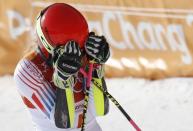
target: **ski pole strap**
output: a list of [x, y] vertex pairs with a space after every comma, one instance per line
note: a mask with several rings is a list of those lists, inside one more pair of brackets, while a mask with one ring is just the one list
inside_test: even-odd
[[88, 105], [89, 97], [90, 83], [91, 85], [92, 76], [93, 64], [91, 61], [89, 65], [89, 70], [87, 75], [86, 88], [85, 92], [86, 90], [84, 102], [83, 116], [83, 120], [82, 124], [81, 131], [85, 131], [86, 116]]
[[116, 106], [122, 113], [127, 119], [130, 123], [136, 130], [137, 131], [141, 131], [141, 129], [139, 127], [131, 118], [126, 112], [116, 99], [106, 90], [105, 90], [100, 86], [101, 85], [97, 83], [97, 81], [92, 80], [92, 81], [96, 87], [97, 86], [103, 93], [104, 91], [104, 93]]
[[89, 90], [90, 86], [92, 77], [93, 66], [93, 63], [90, 63], [89, 65], [89, 69], [87, 79], [87, 83], [86, 84]]

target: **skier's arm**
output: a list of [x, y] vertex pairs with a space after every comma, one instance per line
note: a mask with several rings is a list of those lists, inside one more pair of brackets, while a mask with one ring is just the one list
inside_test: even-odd
[[[104, 36], [96, 36], [94, 32], [90, 32], [92, 33], [89, 33], [89, 36], [85, 45], [85, 49], [88, 56], [90, 60], [92, 60], [94, 63], [93, 77], [92, 82], [95, 83], [96, 83], [105, 90], [107, 90], [106, 84], [104, 76], [104, 67], [105, 63], [108, 59], [110, 55], [109, 45], [106, 40]], [[105, 96], [103, 92], [94, 84], [93, 85], [91, 90], [93, 95], [90, 95], [93, 97], [95, 106], [95, 113], [93, 114], [99, 115], [99, 116], [107, 114], [109, 109], [109, 102], [107, 96]]]
[[75, 74], [77, 73], [81, 66], [81, 53], [80, 49], [78, 45], [75, 41], [68, 41], [66, 45], [54, 50], [54, 54], [53, 63], [54, 71], [53, 78], [54, 84], [58, 87], [56, 90], [56, 99], [55, 114], [54, 114], [56, 126], [60, 128], [72, 128], [75, 126], [74, 123], [74, 116], [75, 112], [74, 103], [74, 98], [72, 89], [73, 89], [75, 82]]

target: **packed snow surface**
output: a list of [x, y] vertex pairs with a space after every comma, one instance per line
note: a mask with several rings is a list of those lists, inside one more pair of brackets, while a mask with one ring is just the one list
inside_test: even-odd
[[[120, 103], [130, 116], [139, 126], [143, 131], [193, 131], [193, 78], [172, 78], [160, 80], [153, 81], [142, 79], [126, 78], [114, 79], [107, 79], [107, 84], [109, 91]], [[33, 126], [26, 108], [24, 108], [24, 105], [15, 87], [14, 81], [12, 76], [5, 76], [0, 78], [0, 131], [34, 131]], [[131, 125], [127, 120], [116, 107], [111, 101], [110, 113], [107, 116], [98, 118], [97, 119], [100, 125], [104, 131], [135, 131]]]

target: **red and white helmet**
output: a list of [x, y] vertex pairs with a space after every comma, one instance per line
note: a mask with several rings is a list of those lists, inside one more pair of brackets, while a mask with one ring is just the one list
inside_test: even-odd
[[47, 51], [50, 54], [52, 54], [53, 50], [56, 46], [62, 45], [66, 45], [67, 41], [73, 40], [77, 42], [79, 44], [80, 48], [83, 48], [89, 32], [88, 29], [88, 25], [84, 17], [78, 10], [67, 4], [63, 3], [56, 3], [49, 6], [42, 11], [37, 19], [36, 26], [36, 31], [40, 42], [39, 43], [40, 48]]

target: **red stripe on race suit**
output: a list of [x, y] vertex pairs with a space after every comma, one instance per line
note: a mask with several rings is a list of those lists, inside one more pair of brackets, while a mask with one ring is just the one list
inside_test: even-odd
[[28, 108], [35, 109], [35, 106], [26, 98], [27, 97], [21, 96], [24, 103]]
[[44, 112], [46, 111], [43, 105], [40, 101], [33, 92], [32, 97], [32, 98], [41, 110]]

